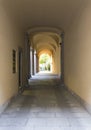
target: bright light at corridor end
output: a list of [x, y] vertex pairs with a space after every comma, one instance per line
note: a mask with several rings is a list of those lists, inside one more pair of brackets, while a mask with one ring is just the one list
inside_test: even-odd
[[44, 71], [49, 72], [47, 71], [52, 72], [52, 58], [49, 54], [45, 53], [44, 53], [40, 55], [39, 60], [39, 71]]

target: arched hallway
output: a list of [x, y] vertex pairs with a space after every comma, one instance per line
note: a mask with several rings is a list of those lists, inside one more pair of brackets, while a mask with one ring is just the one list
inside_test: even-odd
[[30, 80], [30, 88], [29, 88], [22, 93], [23, 94], [16, 97], [16, 98], [12, 100], [8, 107], [2, 114], [0, 117], [0, 130], [25, 130], [90, 130], [91, 128], [91, 117], [90, 115], [75, 97], [68, 92], [65, 88], [61, 86], [60, 81], [57, 75], [47, 74], [38, 74], [31, 79]]
[[[91, 0], [27, 0], [0, 0], [0, 130], [13, 129], [23, 129], [23, 130], [27, 129], [36, 130], [36, 129], [43, 130], [47, 129], [50, 130], [60, 129], [67, 130], [71, 129], [73, 130], [77, 130], [81, 129], [86, 130], [91, 130], [91, 118], [90, 120], [91, 112]], [[43, 59], [48, 58], [46, 57], [40, 60], [42, 54], [50, 57], [48, 61]]]
[[[28, 59], [27, 64], [29, 64], [28, 62], [30, 59], [30, 68], [28, 65], [28, 72], [27, 72], [30, 76], [31, 78], [31, 76], [36, 74], [37, 72], [46, 70], [48, 65], [50, 66], [50, 72], [51, 72], [55, 74], [59, 74], [57, 75], [61, 76], [61, 49], [62, 37], [60, 35], [62, 34], [62, 30], [54, 28], [48, 27], [50, 28], [46, 27], [41, 27], [37, 28], [33, 28], [28, 31], [28, 36], [29, 42], [27, 43], [28, 45], [27, 49], [28, 51], [27, 55], [31, 55], [30, 56]], [[44, 57], [40, 62], [40, 58], [43, 54], [44, 56]], [[47, 56], [49, 56], [49, 59], [47, 62], [45, 59], [48, 58]], [[29, 48], [30, 45], [30, 49]], [[30, 74], [29, 72], [30, 70]], [[30, 51], [30, 54], [29, 52]]]

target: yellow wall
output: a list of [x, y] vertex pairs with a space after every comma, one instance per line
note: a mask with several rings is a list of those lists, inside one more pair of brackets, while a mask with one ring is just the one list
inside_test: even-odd
[[59, 77], [61, 73], [61, 69], [60, 65], [61, 67], [61, 62], [60, 51], [60, 47], [59, 45], [56, 49], [56, 52], [54, 56], [54, 66], [55, 70], [54, 68], [54, 73], [59, 75]]
[[[12, 51], [14, 48], [17, 52], [18, 55], [18, 48], [19, 46], [23, 48], [24, 44], [24, 36], [19, 30], [16, 24], [13, 20], [13, 19], [4, 8], [4, 7], [0, 5], [0, 106], [10, 99], [13, 96], [17, 94], [18, 88], [18, 67], [17, 69], [17, 73], [15, 74], [12, 73]], [[17, 68], [18, 66], [18, 58], [17, 60]]]
[[65, 41], [64, 45], [65, 47], [64, 52], [65, 50], [64, 55], [65, 63], [64, 67], [65, 71], [65, 84], [77, 94], [84, 100], [88, 103], [91, 104], [91, 3], [88, 3], [84, 5], [83, 8], [81, 8], [80, 12], [77, 12], [77, 14], [73, 20], [71, 26], [70, 26], [68, 31], [65, 34]]

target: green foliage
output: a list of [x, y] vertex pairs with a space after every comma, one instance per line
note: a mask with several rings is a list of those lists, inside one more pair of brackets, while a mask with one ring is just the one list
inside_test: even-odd
[[48, 64], [47, 67], [50, 72], [50, 64]]
[[39, 63], [42, 64], [48, 62], [50, 58], [48, 54], [42, 54], [40, 57]]
[[47, 54], [42, 54], [40, 57], [39, 62], [40, 66], [39, 64], [40, 68], [40, 70], [44, 70], [42, 71], [46, 70], [50, 71], [51, 70], [50, 66], [51, 68], [50, 63], [51, 65], [50, 61], [51, 63], [50, 56]]

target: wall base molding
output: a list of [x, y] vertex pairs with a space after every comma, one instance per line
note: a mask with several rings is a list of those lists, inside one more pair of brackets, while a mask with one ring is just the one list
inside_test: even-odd
[[91, 105], [89, 104], [78, 95], [72, 90], [68, 87], [64, 85], [65, 89], [71, 93], [80, 103], [88, 112], [90, 115], [91, 113]]
[[16, 95], [12, 97], [2, 105], [0, 105], [0, 113], [1, 115], [4, 111], [12, 101], [13, 100], [19, 95], [17, 93]]
[[8, 101], [2, 105], [0, 105], [0, 114], [6, 109], [10, 102], [10, 100]]

